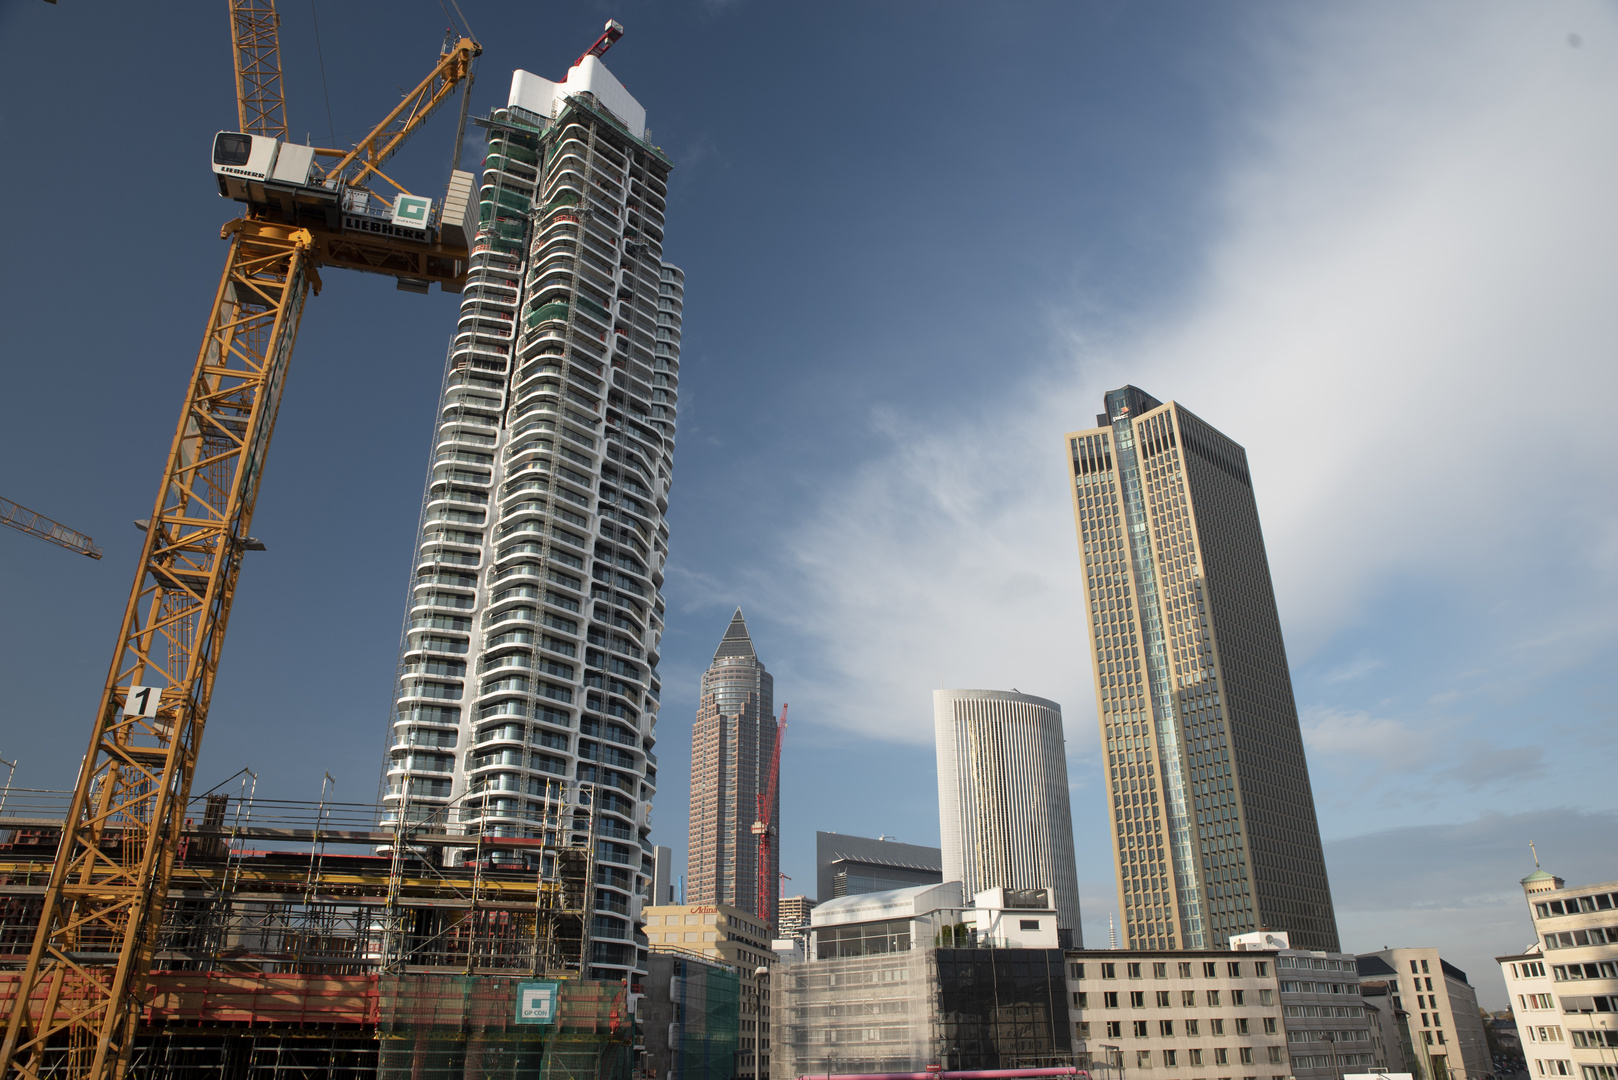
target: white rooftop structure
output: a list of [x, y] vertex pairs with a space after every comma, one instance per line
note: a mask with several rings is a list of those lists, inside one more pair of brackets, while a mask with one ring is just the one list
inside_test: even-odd
[[557, 83], [521, 69], [514, 70], [508, 104], [545, 117], [555, 117], [563, 100], [569, 95], [585, 92], [593, 94], [597, 102], [623, 123], [636, 138], [644, 138], [646, 126], [646, 110], [609, 71], [597, 56], [588, 55], [569, 70], [563, 82]]
[[810, 912], [811, 928], [863, 923], [884, 920], [916, 918], [939, 910], [960, 910], [964, 907], [961, 882], [952, 881], [881, 892], [860, 894], [832, 899], [820, 904]]

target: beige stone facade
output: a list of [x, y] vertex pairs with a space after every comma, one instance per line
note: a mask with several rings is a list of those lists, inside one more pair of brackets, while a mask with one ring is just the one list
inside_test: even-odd
[[1405, 948], [1362, 954], [1358, 958], [1363, 979], [1386, 979], [1390, 984], [1392, 1005], [1406, 1012], [1413, 1060], [1407, 1061], [1407, 1069], [1420, 1080], [1480, 1080], [1493, 1072], [1476, 995], [1465, 972], [1441, 958], [1434, 948]]
[[1287, 931], [1295, 948], [1335, 952], [1339, 946], [1304, 750], [1251, 478], [1243, 448], [1176, 403], [1162, 403], [1132, 386], [1108, 393], [1102, 426], [1066, 435], [1076, 527], [1085, 568], [1085, 622], [1092, 655], [1126, 943], [1132, 948], [1207, 948], [1223, 946], [1232, 935], [1268, 928]]
[[1291, 1073], [1275, 953], [1252, 952], [1083, 950], [1066, 953], [1069, 999], [1076, 1064], [1107, 1063], [1125, 1068], [1124, 1075], [1181, 1080], [1286, 1080]]
[[769, 973], [759, 974], [774, 961], [770, 948], [771, 930], [752, 914], [726, 904], [658, 905], [645, 908], [645, 931], [651, 951], [675, 950], [713, 957], [735, 966], [741, 974], [740, 1025], [735, 1076], [740, 1080], [765, 1080], [770, 1071], [769, 998]]

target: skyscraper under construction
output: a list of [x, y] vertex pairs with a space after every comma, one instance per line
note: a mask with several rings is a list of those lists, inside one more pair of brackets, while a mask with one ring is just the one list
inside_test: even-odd
[[617, 980], [645, 966], [635, 944], [640, 905], [651, 887], [650, 825], [664, 604], [660, 593], [668, 547], [665, 515], [673, 468], [683, 274], [661, 259], [669, 159], [647, 139], [645, 111], [594, 55], [585, 55], [560, 83], [515, 71], [507, 106], [488, 117], [478, 234], [442, 393], [413, 576], [386, 770], [386, 798], [392, 814], [441, 821], [469, 837], [464, 858], [546, 871], [560, 847], [589, 852], [584, 975]]
[[1122, 906], [1129, 948], [1221, 948], [1231, 935], [1264, 927], [1286, 931], [1297, 948], [1337, 952], [1339, 944], [1300, 728], [1248, 463], [1242, 447], [1175, 402], [1164, 404], [1132, 385], [1108, 393], [1096, 427], [1067, 435], [1075, 518], [1085, 565], [1086, 595]]

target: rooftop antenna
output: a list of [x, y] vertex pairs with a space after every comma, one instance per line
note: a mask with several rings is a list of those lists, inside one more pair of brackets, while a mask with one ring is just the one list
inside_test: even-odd
[[1540, 869], [1540, 863], [1534, 842], [1530, 841], [1530, 847], [1535, 862], [1536, 870]]
[[1109, 911], [1109, 948], [1116, 950], [1118, 946], [1117, 936], [1113, 913]]

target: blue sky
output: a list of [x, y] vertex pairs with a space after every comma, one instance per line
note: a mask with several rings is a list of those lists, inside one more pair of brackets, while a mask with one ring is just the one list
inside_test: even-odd
[[[929, 691], [939, 686], [1018, 687], [1064, 704], [1087, 942], [1101, 945], [1114, 897], [1094, 715], [1060, 435], [1091, 423], [1105, 389], [1129, 381], [1185, 404], [1249, 448], [1283, 618], [1345, 948], [1437, 944], [1497, 1006], [1504, 995], [1490, 961], [1531, 937], [1517, 886], [1535, 840], [1548, 868], [1577, 883], [1618, 878], [1612, 655], [1618, 620], [1613, 341], [1618, 339], [1618, 18], [1608, 4], [1042, 4], [460, 3], [484, 45], [473, 110], [501, 105], [514, 66], [557, 78], [612, 14], [628, 27], [607, 63], [647, 107], [654, 138], [675, 160], [666, 253], [688, 276], [655, 839], [683, 848], [689, 727], [700, 673], [738, 602], [793, 717], [783, 769], [784, 868], [809, 891], [816, 828], [937, 842]], [[139, 535], [224, 252], [206, 146], [235, 120], [223, 3], [149, 9], [13, 2], [0, 9], [10, 59], [0, 73], [10, 257], [0, 264], [0, 355], [5, 376], [0, 493], [96, 537], [108, 554], [97, 564], [8, 532], [0, 540], [0, 755], [20, 758], [23, 786], [71, 784], [133, 567]], [[269, 546], [244, 572], [198, 778], [203, 787], [250, 763], [265, 794], [313, 798], [328, 770], [345, 798], [374, 797], [433, 410], [456, 302], [333, 271], [306, 314], [254, 530]], [[438, 3], [287, 4], [282, 35], [294, 130], [355, 138], [429, 67], [446, 20]], [[446, 112], [401, 155], [398, 174], [425, 190], [443, 182], [454, 126]]]

